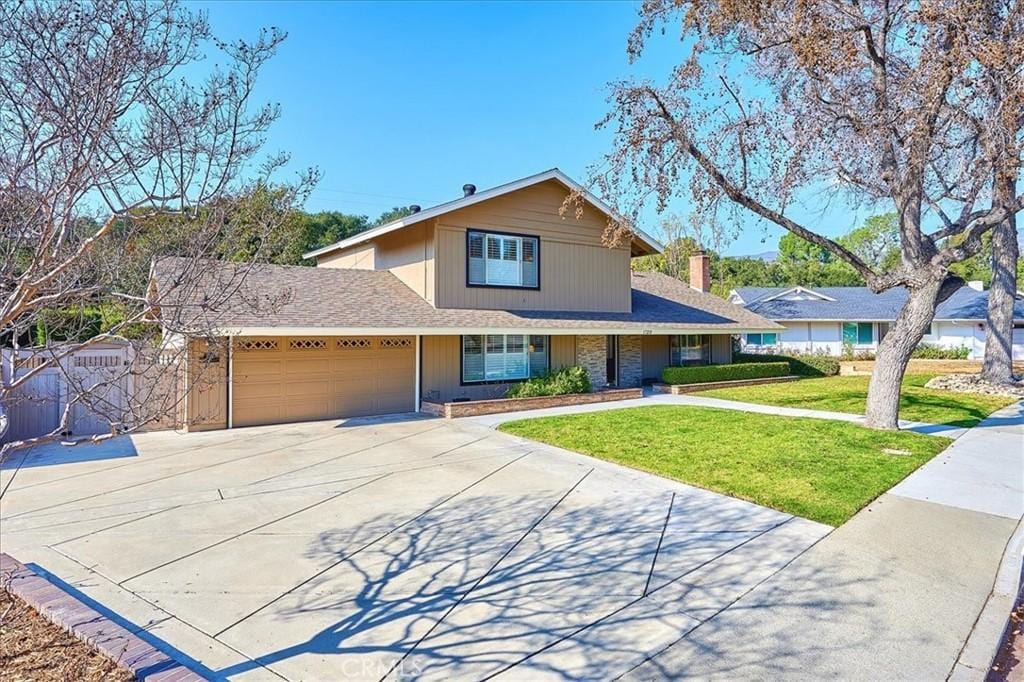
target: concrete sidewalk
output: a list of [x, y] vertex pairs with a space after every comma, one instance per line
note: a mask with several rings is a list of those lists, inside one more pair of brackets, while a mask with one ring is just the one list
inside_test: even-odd
[[[506, 422], [523, 419], [638, 407], [661, 404], [707, 407], [782, 416], [813, 418], [863, 424], [866, 417], [857, 414], [799, 408], [784, 407], [690, 395], [677, 395], [648, 393], [642, 398], [611, 402], [567, 406], [462, 418], [468, 421], [494, 428]], [[900, 428], [908, 431], [957, 439], [967, 431], [963, 428], [945, 425], [900, 420]]]
[[[634, 679], [697, 678], [736, 679], [819, 678], [927, 680], [985, 678], [986, 656], [994, 653], [1000, 632], [979, 632], [965, 648], [990, 597], [1003, 556], [1024, 512], [1024, 407], [1019, 403], [997, 412], [955, 442], [952, 446], [796, 559], [792, 564], [629, 674]], [[1007, 554], [1007, 561], [1019, 570], [1020, 557]]]

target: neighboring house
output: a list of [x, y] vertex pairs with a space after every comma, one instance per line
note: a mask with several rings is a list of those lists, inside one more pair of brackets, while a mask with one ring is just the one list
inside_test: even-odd
[[[902, 287], [875, 294], [865, 287], [822, 287], [808, 288], [798, 287], [744, 287], [733, 290], [728, 297], [729, 301], [774, 321], [786, 328], [780, 332], [749, 332], [740, 336], [743, 349], [754, 352], [780, 351], [825, 354], [839, 356], [845, 352], [874, 352], [905, 302], [907, 294]], [[986, 336], [985, 322], [988, 296], [980, 282], [971, 282], [938, 306], [934, 320], [922, 343], [947, 348], [967, 348], [969, 359], [983, 358]], [[1024, 297], [1018, 293], [1014, 317], [1013, 356], [1024, 357]]]
[[[467, 184], [462, 198], [421, 211], [309, 253], [317, 268], [258, 265], [246, 277], [245, 290], [264, 300], [284, 301], [272, 311], [253, 311], [242, 305], [218, 312], [217, 334], [231, 337], [224, 394], [203, 397], [206, 411], [224, 403], [224, 416], [204, 418], [206, 428], [214, 428], [419, 410], [420, 400], [449, 401], [501, 397], [514, 382], [566, 366], [583, 365], [594, 386], [633, 386], [658, 378], [665, 365], [730, 363], [734, 334], [781, 331], [778, 325], [708, 293], [710, 280], [707, 256], [695, 256], [691, 267], [695, 288], [663, 274], [630, 272], [631, 258], [660, 252], [661, 244], [639, 231], [629, 243], [609, 248], [602, 240], [612, 210], [557, 169], [483, 191]], [[182, 263], [172, 257], [155, 262], [153, 285], [158, 294]], [[560, 210], [571, 191], [583, 198], [581, 213]], [[215, 261], [209, 271], [237, 266]]]

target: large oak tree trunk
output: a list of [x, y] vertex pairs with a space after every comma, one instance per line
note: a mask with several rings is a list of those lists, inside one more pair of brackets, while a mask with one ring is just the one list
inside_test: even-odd
[[[986, 339], [982, 376], [987, 380], [997, 383], [1012, 382], [1012, 344], [1014, 304], [1017, 287], [1016, 267], [1019, 254], [1016, 220], [1016, 216], [1012, 215], [993, 229], [991, 245], [993, 277], [988, 300]], [[1016, 183], [1013, 178], [997, 181], [997, 199], [1016, 196]]]
[[919, 343], [932, 322], [935, 307], [940, 300], [940, 292], [947, 297], [952, 292], [943, 290], [943, 282], [938, 281], [908, 290], [908, 298], [895, 321], [879, 346], [874, 370], [868, 388], [866, 415], [867, 426], [881, 429], [897, 429], [901, 386], [906, 367], [913, 351]]

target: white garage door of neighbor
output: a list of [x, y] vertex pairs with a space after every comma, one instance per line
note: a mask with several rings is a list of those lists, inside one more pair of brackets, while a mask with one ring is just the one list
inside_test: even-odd
[[232, 409], [234, 426], [244, 426], [407, 412], [415, 409], [415, 337], [250, 337], [235, 339], [233, 354]]

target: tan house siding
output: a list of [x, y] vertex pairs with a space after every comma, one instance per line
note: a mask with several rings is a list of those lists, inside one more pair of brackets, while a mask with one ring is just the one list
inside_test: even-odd
[[[461, 385], [460, 336], [423, 336], [422, 341], [421, 368], [422, 372], [421, 396], [424, 400], [446, 402], [461, 398], [482, 399], [503, 397], [511, 384], [506, 383]], [[576, 361], [576, 350], [575, 337], [571, 336], [551, 336], [550, 363], [552, 369], [574, 365]]]
[[[660, 381], [662, 369], [670, 364], [670, 335], [650, 335], [642, 337], [643, 365], [643, 379]], [[712, 364], [728, 364], [732, 362], [732, 349], [731, 334], [711, 334], [710, 339]]]
[[429, 302], [434, 303], [434, 225], [432, 221], [426, 221], [384, 236], [376, 240], [377, 250], [377, 269], [388, 270], [401, 280], [410, 288]]
[[344, 250], [334, 252], [317, 257], [317, 267], [363, 269], [376, 270], [375, 246], [372, 242], [354, 246]]
[[732, 335], [724, 334], [711, 335], [711, 362], [714, 364], [730, 364], [732, 361]]
[[643, 364], [642, 371], [644, 379], [660, 381], [662, 370], [669, 364], [670, 358], [669, 335], [648, 335], [642, 337], [642, 346]]
[[552, 336], [550, 339], [551, 346], [550, 351], [550, 363], [553, 370], [576, 365], [576, 336]]
[[[597, 210], [587, 206], [579, 220], [571, 213], [564, 218], [558, 214], [567, 191], [552, 180], [438, 217], [436, 233], [437, 286], [435, 304], [439, 307], [522, 310], [562, 310], [627, 312], [631, 311], [630, 253], [628, 248], [608, 248], [601, 241], [608, 220]], [[470, 228], [535, 236], [540, 238], [540, 290], [466, 287], [466, 231]]]
[[434, 221], [426, 221], [381, 237], [373, 242], [353, 246], [347, 249], [317, 257], [317, 267], [381, 270], [389, 270], [411, 289], [433, 304], [435, 283], [434, 268]]

